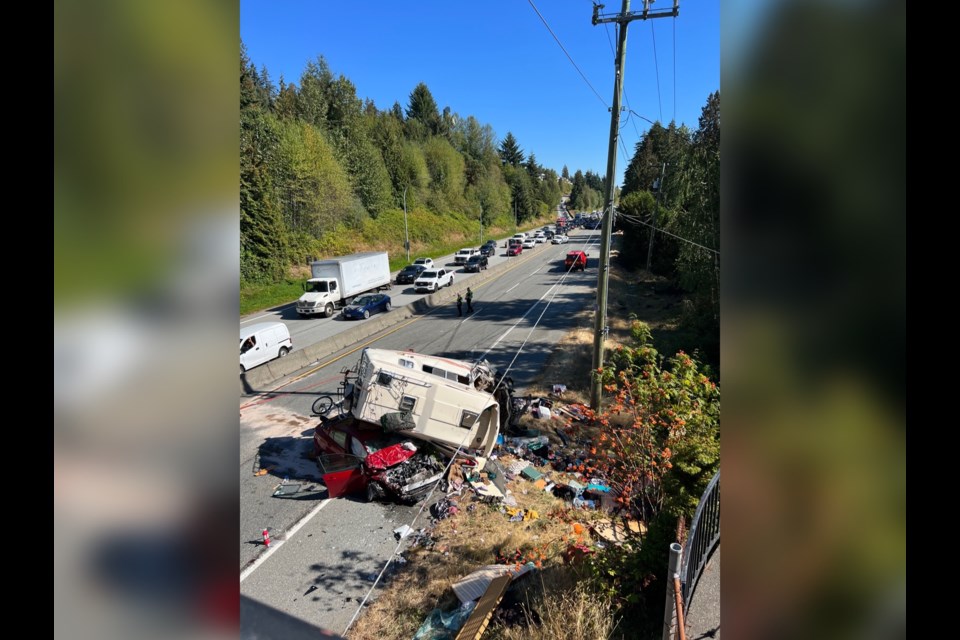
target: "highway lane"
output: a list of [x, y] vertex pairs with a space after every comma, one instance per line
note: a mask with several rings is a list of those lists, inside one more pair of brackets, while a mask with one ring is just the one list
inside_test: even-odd
[[[241, 327], [256, 322], [264, 322], [279, 321], [284, 323], [290, 332], [293, 344], [293, 350], [301, 349], [307, 346], [346, 330], [356, 321], [343, 320], [338, 314], [331, 318], [315, 316], [300, 317], [296, 312], [295, 303], [289, 303], [278, 307], [241, 317], [240, 322]], [[429, 294], [423, 293], [416, 293], [412, 285], [395, 285], [386, 292], [391, 298], [392, 306], [396, 308], [407, 305]], [[436, 259], [435, 264], [454, 270], [456, 284], [466, 283], [478, 274], [465, 272], [461, 266], [455, 265], [453, 253]], [[510, 260], [506, 255], [505, 240], [500, 238], [496, 255], [489, 258], [491, 267]], [[393, 273], [391, 278], [395, 279], [397, 273]]]
[[[395, 505], [363, 504], [348, 499], [328, 500], [311, 456], [311, 433], [318, 420], [310, 415], [310, 406], [318, 394], [336, 392], [342, 367], [352, 367], [359, 358], [361, 344], [341, 354], [333, 354], [314, 370], [270, 396], [245, 398], [241, 408], [241, 441], [240, 470], [241, 504], [240, 565], [249, 572], [240, 587], [243, 593], [323, 627], [340, 632], [366, 591], [370, 572], [388, 558], [394, 546], [392, 529], [410, 520], [417, 509]], [[511, 272], [478, 287], [475, 292], [475, 314], [460, 319], [453, 304], [386, 331], [366, 346], [403, 349], [473, 360], [483, 357], [502, 370], [513, 364], [510, 373], [519, 388], [531, 382], [569, 326], [568, 319], [579, 310], [594, 305], [598, 233], [580, 231], [568, 245], [541, 245], [534, 250], [538, 255]], [[311, 515], [291, 538], [251, 571], [250, 564], [264, 549], [258, 542], [263, 527], [270, 527], [275, 540], [282, 540], [296, 523]], [[568, 250], [589, 244], [591, 259], [587, 272], [565, 275], [561, 259]], [[301, 483], [302, 493], [290, 498], [271, 498], [272, 489], [284, 476]], [[259, 463], [273, 470], [263, 478], [252, 475], [259, 454]], [[307, 597], [303, 595], [312, 584], [319, 588]]]

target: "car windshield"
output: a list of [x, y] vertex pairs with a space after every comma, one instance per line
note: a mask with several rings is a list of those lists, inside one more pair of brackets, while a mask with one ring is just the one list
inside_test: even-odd
[[480, 262], [481, 258], [480, 256], [472, 256], [471, 258], [470, 256], [469, 262]]
[[421, 269], [415, 266], [408, 266], [403, 269], [403, 272], [408, 273], [415, 273], [420, 271]]
[[376, 301], [375, 297], [371, 296], [363, 296], [355, 299], [353, 303], [354, 306], [362, 306], [370, 303]]
[[427, 271], [420, 275], [422, 279], [427, 279], [436, 278], [437, 276], [436, 272], [432, 271]]

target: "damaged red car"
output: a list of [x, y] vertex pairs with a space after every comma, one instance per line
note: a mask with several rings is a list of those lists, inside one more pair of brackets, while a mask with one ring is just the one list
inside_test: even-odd
[[323, 480], [330, 498], [353, 494], [365, 494], [368, 500], [392, 499], [413, 504], [426, 496], [443, 477], [445, 468], [444, 460], [430, 451], [428, 443], [407, 441], [398, 435], [385, 433], [382, 429], [363, 425], [347, 414], [331, 419], [322, 418], [314, 433], [314, 447]]

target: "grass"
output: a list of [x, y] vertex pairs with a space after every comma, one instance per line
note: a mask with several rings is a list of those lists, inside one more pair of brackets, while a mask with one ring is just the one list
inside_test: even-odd
[[[303, 291], [302, 284], [309, 276], [309, 268], [304, 265], [290, 267], [288, 277], [283, 282], [267, 284], [247, 284], [240, 287], [240, 314], [244, 315], [289, 303], [299, 298]], [[411, 240], [411, 262], [417, 257], [428, 257], [435, 258], [453, 253], [462, 248], [480, 245], [479, 231], [472, 235], [456, 232], [445, 237], [444, 241], [427, 244]], [[373, 245], [357, 241], [355, 252], [388, 250], [391, 271], [397, 271], [408, 264], [402, 244], [381, 242]], [[494, 238], [499, 239], [507, 237], [514, 233], [514, 226], [504, 227], [493, 227], [484, 231], [484, 241]], [[554, 217], [543, 217], [520, 226], [519, 231], [525, 231], [541, 227], [554, 221]], [[318, 259], [326, 259], [333, 256], [322, 256]]]
[[256, 285], [242, 286], [240, 290], [240, 314], [245, 315], [260, 310], [272, 308], [296, 300], [303, 292], [303, 280], [295, 280], [287, 279], [282, 282], [265, 285]]
[[[499, 512], [498, 507], [479, 502], [465, 492], [460, 502], [461, 513], [439, 522], [433, 532], [435, 545], [429, 549], [417, 548], [406, 553], [407, 564], [395, 574], [382, 594], [363, 614], [349, 633], [350, 639], [406, 640], [413, 636], [429, 612], [435, 608], [450, 610], [460, 605], [450, 586], [480, 566], [496, 563], [498, 553], [515, 553], [518, 549], [523, 559], [541, 563], [540, 570], [531, 573], [519, 580], [521, 599], [540, 602], [544, 591], [553, 592], [557, 586], [568, 589], [575, 585], [576, 577], [565, 568], [561, 554], [569, 542], [586, 539], [589, 533], [574, 533], [572, 521], [585, 522], [599, 514], [571, 510], [565, 503], [522, 478], [507, 483], [520, 508], [538, 511], [540, 518], [522, 522], [509, 522], [509, 516]], [[471, 503], [476, 505], [475, 511], [466, 510]]]
[[[377, 600], [365, 611], [349, 634], [350, 639], [407, 639], [412, 637], [429, 612], [435, 608], [450, 610], [460, 605], [450, 587], [480, 565], [495, 563], [498, 551], [515, 550], [543, 565], [517, 582], [510, 592], [523, 609], [520, 623], [509, 624], [495, 618], [484, 638], [507, 640], [598, 639], [630, 635], [618, 626], [611, 599], [590, 589], [585, 566], [564, 564], [561, 553], [571, 543], [589, 541], [589, 533], [576, 530], [573, 524], [608, 517], [601, 512], [575, 510], [520, 477], [508, 484], [520, 507], [537, 509], [541, 517], [530, 522], [512, 523], [494, 507], [479, 503], [473, 512], [465, 509], [473, 499], [464, 495], [461, 513], [437, 524], [434, 534], [436, 545], [429, 549], [416, 549], [406, 553], [407, 564], [397, 571]], [[642, 272], [624, 272], [614, 259], [610, 279], [609, 323], [611, 330], [608, 346], [630, 343], [630, 313], [649, 324], [657, 341], [667, 338], [682, 340], [678, 330], [682, 296], [668, 289], [663, 280]], [[555, 383], [567, 385], [564, 402], [589, 402], [589, 376], [593, 346], [593, 311], [588, 309], [573, 317], [574, 328], [564, 337], [547, 362], [537, 382], [525, 391], [535, 395], [546, 395]], [[520, 425], [541, 429], [554, 440], [553, 429], [543, 429], [543, 421], [523, 418]], [[579, 436], [591, 437], [592, 429], [586, 428]], [[500, 460], [508, 465], [511, 456], [506, 455]], [[549, 473], [555, 481], [561, 474]]]

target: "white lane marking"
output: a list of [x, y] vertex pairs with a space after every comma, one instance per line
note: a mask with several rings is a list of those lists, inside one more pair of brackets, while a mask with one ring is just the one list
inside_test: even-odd
[[531, 311], [535, 308], [553, 291], [560, 285], [557, 283], [552, 286], [534, 303], [530, 306], [526, 312], [491, 345], [483, 353], [478, 360], [481, 360], [495, 348], [514, 329], [529, 315]]
[[[279, 313], [274, 312], [239, 321], [241, 325], [242, 324], [263, 318], [272, 316], [281, 315]], [[278, 308], [278, 312], [279, 311], [288, 307], [292, 307], [297, 303], [293, 302], [282, 306]]]
[[283, 539], [274, 541], [268, 549], [263, 553], [248, 567], [240, 575], [240, 581], [241, 583], [258, 568], [278, 549], [286, 542], [290, 540], [296, 533], [301, 528], [332, 500], [329, 498], [324, 500], [316, 507], [293, 526], [289, 530]]

